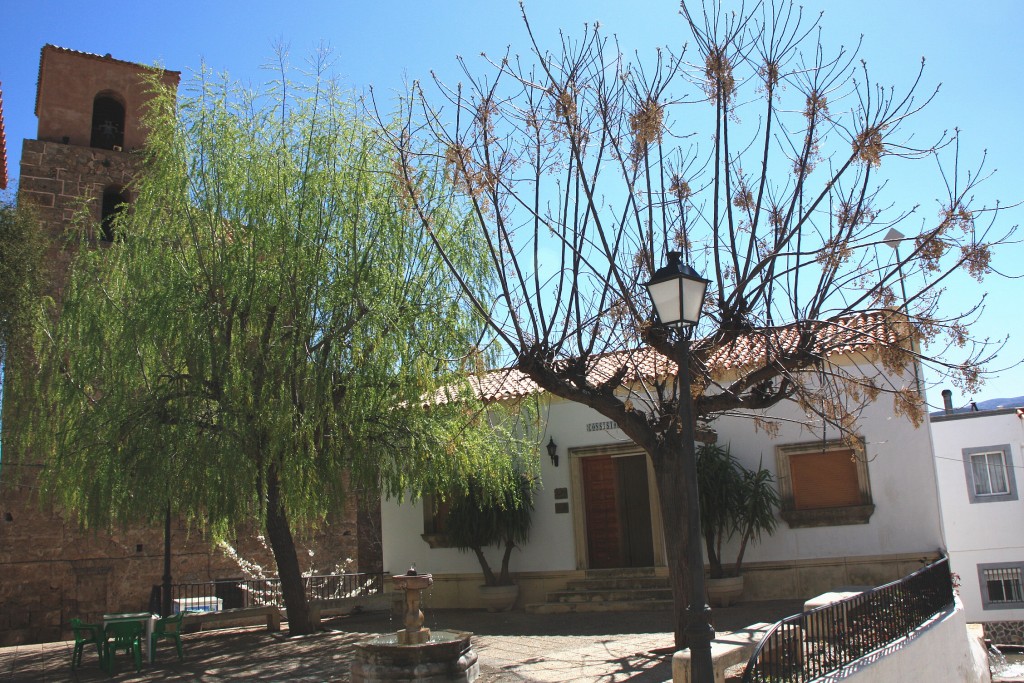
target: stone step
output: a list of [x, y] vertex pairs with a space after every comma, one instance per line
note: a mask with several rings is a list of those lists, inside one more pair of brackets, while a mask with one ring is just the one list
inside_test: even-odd
[[531, 613], [550, 614], [573, 612], [607, 612], [652, 609], [672, 609], [672, 595], [667, 576], [659, 576], [653, 567], [638, 568], [594, 569], [585, 571], [585, 578], [569, 580], [564, 590], [547, 593], [547, 603], [526, 605], [526, 610]]
[[570, 590], [547, 593], [547, 602], [552, 603], [619, 602], [631, 602], [657, 600], [671, 600], [672, 596], [670, 588], [661, 588], [610, 590]]
[[585, 574], [587, 578], [601, 579], [633, 577], [648, 577], [655, 576], [656, 572], [655, 568], [651, 567], [638, 567], [636, 568], [595, 569], [590, 569], [586, 570]]
[[595, 602], [536, 603], [526, 605], [525, 611], [534, 614], [553, 614], [599, 612], [611, 612], [649, 610], [670, 610], [674, 607], [672, 600], [640, 600], [639, 601]]
[[648, 576], [638, 576], [636, 577], [621, 577], [574, 579], [567, 582], [566, 590], [609, 590], [669, 588], [668, 577]]

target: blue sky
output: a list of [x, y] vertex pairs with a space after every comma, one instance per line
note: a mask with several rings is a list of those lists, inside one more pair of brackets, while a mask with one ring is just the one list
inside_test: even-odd
[[[330, 45], [335, 57], [334, 70], [356, 91], [373, 84], [380, 95], [398, 91], [406, 79], [428, 80], [432, 70], [451, 83], [463, 77], [455, 59], [458, 54], [479, 65], [479, 53], [527, 52], [528, 40], [515, 0], [396, 0], [372, 3], [343, 0], [282, 4], [258, 0], [161, 3], [139, 2], [124, 6], [67, 0], [9, 1], [0, 6], [0, 68], [10, 172], [15, 181], [22, 139], [35, 137], [34, 101], [40, 48], [46, 43], [143, 63], [158, 63], [183, 73], [183, 80], [203, 62], [242, 81], [260, 82], [271, 77], [259, 67], [272, 59], [275, 44], [287, 44], [297, 65], [320, 44]], [[987, 0], [972, 7], [958, 0], [863, 0], [859, 3], [811, 0], [803, 4], [807, 13], [825, 11], [823, 41], [827, 46], [852, 45], [864, 34], [861, 54], [876, 80], [906, 87], [916, 75], [921, 57], [927, 57], [923, 91], [942, 83], [939, 96], [915, 125], [926, 139], [954, 126], [962, 129], [964, 157], [973, 163], [987, 149], [987, 168], [999, 171], [984, 187], [980, 203], [1013, 203], [1024, 199], [1024, 137], [1018, 128], [1024, 121], [1024, 44], [1017, 35], [1024, 19], [1024, 3], [1013, 0]], [[662, 44], [678, 49], [687, 36], [673, 0], [566, 0], [542, 2], [527, 0], [526, 8], [540, 44], [556, 48], [559, 29], [578, 36], [584, 23], [598, 21], [607, 32], [618, 34], [624, 50], [644, 53]], [[987, 292], [986, 310], [973, 330], [977, 336], [1012, 339], [992, 369], [1007, 367], [1024, 357], [1024, 334], [1018, 321], [1020, 281], [989, 279], [982, 286], [966, 278], [952, 284], [966, 287], [963, 298], [951, 293], [946, 301], [951, 309]], [[978, 396], [953, 396], [958, 406], [970, 400], [1024, 395], [1024, 366], [998, 373]], [[996, 254], [994, 265], [1004, 273], [1024, 274], [1024, 245], [1011, 245]], [[917, 175], [894, 179], [917, 202], [929, 206], [937, 193], [920, 185]], [[1002, 217], [1007, 224], [1023, 222], [1024, 210], [1015, 209]], [[941, 403], [937, 387], [927, 396], [933, 405]]]

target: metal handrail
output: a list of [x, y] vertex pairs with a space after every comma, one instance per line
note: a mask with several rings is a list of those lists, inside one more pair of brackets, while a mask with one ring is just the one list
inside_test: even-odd
[[[189, 600], [206, 610], [269, 605], [284, 607], [279, 577], [253, 579], [224, 579], [212, 581], [174, 584], [171, 588], [171, 600]], [[302, 576], [307, 600], [323, 600], [374, 595], [382, 593], [384, 588], [384, 573], [347, 573], [345, 574], [313, 575]], [[160, 586], [153, 586], [154, 595], [159, 596]]]
[[935, 614], [949, 607], [954, 602], [953, 583], [947, 556], [938, 560], [901, 579], [852, 597], [783, 619], [772, 627], [757, 646], [749, 659], [742, 678], [743, 683], [801, 683], [813, 680], [838, 670], [871, 653], [909, 635]]

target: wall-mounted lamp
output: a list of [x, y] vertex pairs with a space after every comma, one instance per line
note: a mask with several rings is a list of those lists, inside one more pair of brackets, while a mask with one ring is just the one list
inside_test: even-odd
[[554, 466], [558, 468], [559, 458], [557, 451], [557, 446], [553, 440], [553, 437], [551, 437], [547, 446], [547, 451], [550, 458]]

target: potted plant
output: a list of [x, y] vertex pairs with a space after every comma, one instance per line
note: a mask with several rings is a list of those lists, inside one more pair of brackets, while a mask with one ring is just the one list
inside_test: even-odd
[[[760, 541], [762, 534], [772, 534], [777, 526], [775, 512], [780, 502], [772, 474], [760, 462], [757, 471], [744, 467], [731, 453], [729, 448], [713, 444], [704, 444], [697, 451], [697, 469], [702, 533], [707, 551], [710, 573], [707, 585], [709, 601], [720, 606], [727, 606], [743, 592], [742, 562], [748, 543]], [[723, 564], [722, 545], [738, 535], [739, 544], [735, 562], [730, 566]]]
[[[509, 571], [510, 558], [513, 550], [528, 540], [533, 507], [534, 480], [524, 474], [519, 474], [511, 486], [496, 494], [487, 492], [478, 482], [471, 480], [465, 493], [453, 499], [448, 512], [446, 531], [450, 544], [462, 551], [472, 551], [480, 562], [485, 584], [480, 587], [481, 600], [489, 611], [504, 611], [512, 608], [518, 598], [518, 586], [512, 581]], [[483, 550], [490, 546], [504, 547], [499, 575], [495, 575]]]

